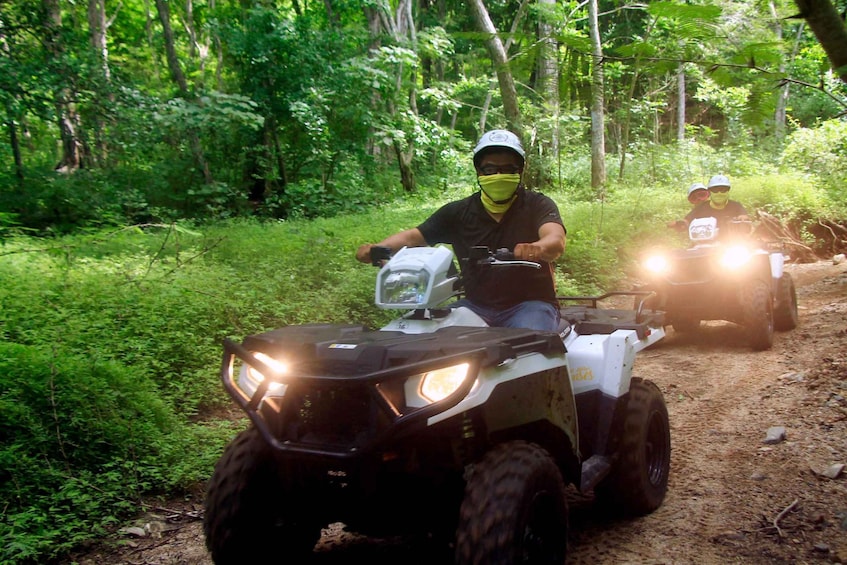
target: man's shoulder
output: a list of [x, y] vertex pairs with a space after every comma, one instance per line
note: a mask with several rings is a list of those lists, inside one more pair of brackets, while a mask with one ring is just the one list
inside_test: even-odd
[[551, 205], [558, 208], [558, 206], [554, 200], [549, 196], [541, 192], [534, 190], [525, 190], [523, 192], [523, 196], [526, 202], [531, 205]]

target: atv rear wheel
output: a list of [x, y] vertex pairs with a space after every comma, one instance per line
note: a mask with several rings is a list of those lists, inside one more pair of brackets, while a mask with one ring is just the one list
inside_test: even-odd
[[750, 345], [754, 351], [769, 350], [773, 344], [774, 320], [773, 302], [770, 288], [763, 280], [752, 281], [744, 290], [742, 295], [743, 317]]
[[562, 475], [547, 451], [537, 445], [521, 441], [511, 441], [495, 447], [475, 464], [465, 489], [465, 496], [461, 505], [456, 546], [456, 564], [461, 565], [508, 565], [516, 563], [563, 564], [567, 550], [567, 503]]
[[285, 555], [285, 560], [296, 564], [312, 551], [321, 534], [321, 527], [309, 514], [303, 493], [285, 492], [273, 454], [256, 429], [252, 428], [240, 433], [228, 446], [216, 466], [209, 485], [205, 502], [204, 529], [206, 544], [216, 565], [263, 562], [271, 555]]
[[595, 489], [596, 496], [603, 506], [625, 516], [640, 516], [651, 512], [660, 506], [666, 494], [669, 476], [671, 448], [668, 411], [662, 393], [654, 383], [633, 377], [622, 417], [616, 425], [616, 448], [617, 458], [610, 474]]
[[793, 279], [790, 273], [784, 273], [777, 283], [776, 300], [774, 311], [774, 328], [778, 331], [786, 331], [794, 329], [798, 323], [798, 311], [796, 291]]

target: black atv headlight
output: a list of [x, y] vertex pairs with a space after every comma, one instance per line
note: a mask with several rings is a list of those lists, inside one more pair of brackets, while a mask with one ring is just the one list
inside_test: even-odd
[[275, 374], [267, 376], [254, 367], [247, 364], [243, 365], [238, 384], [241, 389], [248, 397], [252, 397], [258, 387], [267, 377], [272, 381], [269, 385], [268, 393], [274, 396], [283, 396], [287, 387], [285, 383], [275, 382], [275, 378], [284, 375], [288, 372], [288, 365], [283, 361], [274, 358], [260, 352], [251, 352], [254, 356], [276, 372]]

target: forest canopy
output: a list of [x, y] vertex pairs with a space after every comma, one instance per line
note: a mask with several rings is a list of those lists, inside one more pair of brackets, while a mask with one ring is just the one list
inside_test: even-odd
[[[204, 220], [247, 215], [277, 218], [328, 216], [468, 181], [468, 149], [485, 128], [512, 127], [523, 137], [530, 151], [529, 179], [535, 187], [567, 191], [577, 198], [596, 198], [619, 185], [668, 182], [658, 174], [628, 168], [629, 156], [669, 144], [690, 143], [773, 162], [793, 131], [814, 130], [828, 120], [844, 120], [847, 88], [827, 56], [843, 29], [815, 26], [815, 15], [846, 8], [829, 2], [662, 1], [642, 4], [615, 2], [476, 2], [381, 0], [376, 2], [96, 0], [74, 3], [34, 0], [0, 5], [0, 112], [6, 136], [0, 154], [0, 229], [18, 227], [41, 233], [64, 233], [79, 227], [185, 219]], [[602, 110], [599, 129], [592, 118]]]

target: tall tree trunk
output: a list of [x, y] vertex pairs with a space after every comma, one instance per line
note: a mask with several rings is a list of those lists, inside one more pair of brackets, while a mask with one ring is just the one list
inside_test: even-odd
[[[107, 38], [107, 32], [112, 22], [106, 18], [105, 0], [88, 0], [88, 10], [89, 38], [93, 50], [100, 63], [100, 67], [104, 83], [108, 85], [111, 79]], [[108, 157], [108, 149], [105, 139], [105, 125], [103, 116], [98, 113], [94, 123], [95, 149], [92, 153], [92, 159], [94, 163], [104, 163]], [[108, 97], [111, 101], [114, 97], [110, 93]]]
[[794, 0], [800, 11], [800, 16], [804, 18], [820, 43], [828, 57], [833, 68], [843, 82], [847, 82], [847, 27], [845, 27], [845, 21], [838, 12], [834, 4], [829, 0]]
[[[13, 104], [11, 100], [7, 100], [5, 104], [5, 108], [7, 119], [6, 123], [9, 135], [9, 142], [12, 149], [15, 175], [20, 181], [24, 180], [24, 171], [19, 139], [15, 119], [17, 113], [13, 108]], [[11, 48], [6, 38], [3, 28], [3, 22], [0, 20], [0, 53], [5, 57], [11, 60]]]
[[105, 0], [89, 0], [88, 9], [89, 36], [92, 47], [99, 58], [103, 75], [107, 81], [110, 79], [110, 72], [108, 56], [107, 34], [107, 30], [109, 23], [106, 18], [105, 5]]
[[[178, 88], [181, 96], [188, 101], [190, 95], [186, 79], [180, 65], [175, 46], [173, 33], [170, 23], [170, 16], [168, 0], [155, 0], [156, 7], [163, 30], [163, 35], [165, 43], [166, 56], [172, 77]], [[189, 141], [195, 161], [201, 171], [206, 184], [210, 184], [214, 181], [205, 158], [198, 135], [195, 131], [189, 131]]]
[[[55, 169], [60, 172], [69, 173], [76, 171], [82, 165], [83, 144], [78, 135], [79, 116], [72, 102], [72, 94], [70, 88], [60, 85], [54, 93], [54, 104], [62, 145], [62, 155]], [[61, 43], [60, 30], [62, 22], [59, 0], [43, 0], [43, 5], [45, 12], [45, 28], [47, 32], [47, 46], [52, 56], [57, 60], [61, 59], [65, 46]]]
[[[365, 12], [371, 37], [371, 49], [377, 49], [380, 43], [379, 36], [383, 30], [390, 35], [397, 44], [408, 45], [417, 52], [415, 23], [413, 19], [412, 6], [412, 0], [400, 0], [393, 13], [388, 0], [379, 0], [375, 6], [365, 7]], [[414, 142], [410, 137], [403, 146], [396, 138], [392, 144], [400, 172], [401, 184], [406, 192], [411, 193], [416, 190], [416, 183], [412, 163], [415, 146]], [[413, 74], [409, 83], [408, 102], [410, 111], [417, 116], [418, 112], [416, 101], [416, 78]], [[401, 92], [403, 88], [403, 75], [405, 71], [402, 65], [397, 65], [395, 77], [397, 93]], [[385, 103], [390, 116], [395, 117], [400, 112], [390, 97]], [[378, 103], [378, 99], [374, 99], [374, 103]]]
[[153, 69], [154, 76], [159, 80], [160, 72], [156, 54], [157, 50], [154, 41], [154, 33], [153, 29], [154, 23], [154, 18], [151, 11], [149, 0], [143, 0], [145, 16], [145, 34], [149, 56], [149, 68]]
[[176, 50], [173, 32], [170, 21], [170, 14], [168, 0], [154, 0], [163, 30], [163, 36], [165, 44], [166, 57], [171, 75], [179, 90], [180, 96], [187, 99], [189, 95], [189, 91], [186, 79], [180, 64]]
[[677, 96], [678, 100], [677, 117], [677, 141], [681, 143], [685, 138], [686, 112], [686, 105], [687, 101], [686, 96], [686, 91], [685, 68], [683, 63], [680, 63], [677, 73]]
[[480, 31], [487, 36], [486, 45], [497, 75], [503, 105], [508, 128], [522, 135], [522, 122], [518, 105], [516, 89], [513, 76], [510, 70], [506, 51], [502, 42], [484, 5], [482, 0], [471, 0], [469, 4], [475, 21]]
[[589, 0], [589, 23], [592, 46], [592, 64], [591, 68], [592, 84], [591, 129], [591, 180], [592, 188], [601, 192], [606, 183], [604, 120], [604, 92], [603, 55], [598, 22], [598, 11], [597, 0]]
[[9, 134], [10, 144], [13, 154], [15, 176], [20, 180], [24, 180], [24, 171], [20, 147], [20, 145], [17, 134], [17, 128], [14, 120], [10, 117], [7, 123]]
[[[786, 113], [788, 93], [788, 84], [786, 83], [778, 90], [777, 97], [777, 102], [774, 115], [774, 133], [778, 141], [784, 140], [786, 121]], [[779, 43], [782, 44], [783, 40], [783, 32], [781, 20], [777, 13], [776, 7], [773, 0], [769, 0], [768, 5], [773, 21], [773, 29]], [[779, 63], [779, 74], [784, 76], [786, 68], [784, 58], [781, 57]]]
[[[621, 132], [621, 139], [619, 148], [620, 154], [619, 171], [618, 178], [622, 180], [624, 177], [630, 131], [631, 127], [632, 115], [631, 109], [637, 86], [640, 75], [640, 56], [636, 56], [632, 68], [632, 76], [628, 93], [624, 100], [624, 117]], [[654, 19], [645, 33], [645, 37], [649, 38], [650, 33], [655, 22]], [[599, 27], [598, 29], [598, 43], [599, 41]]]
[[[538, 0], [542, 8], [538, 24], [538, 40], [539, 46], [537, 64], [537, 88], [543, 100], [545, 114], [551, 119], [551, 126], [538, 136], [538, 142], [540, 153], [559, 162], [559, 117], [560, 113], [559, 94], [559, 74], [558, 53], [559, 47], [547, 14], [552, 12], [555, 8], [556, 0]], [[549, 175], [550, 167], [535, 167], [531, 166], [529, 182], [534, 186], [540, 187], [550, 185], [552, 180]]]

